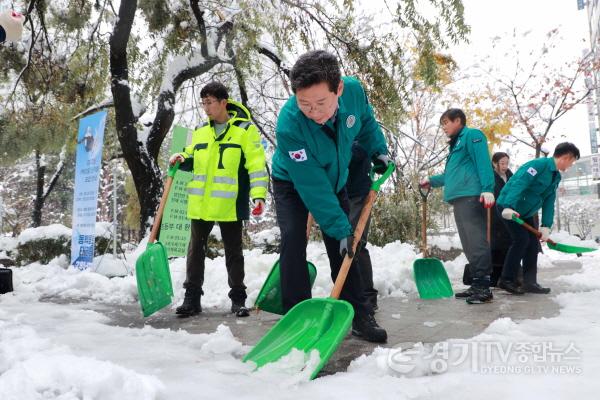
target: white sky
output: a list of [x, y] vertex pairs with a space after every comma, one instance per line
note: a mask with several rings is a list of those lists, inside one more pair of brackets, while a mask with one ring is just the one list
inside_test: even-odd
[[[558, 27], [563, 38], [553, 51], [559, 63], [581, 56], [583, 50], [589, 50], [589, 30], [586, 10], [577, 10], [577, 0], [506, 0], [502, 1], [480, 0], [463, 0], [466, 23], [471, 26], [470, 43], [462, 43], [444, 51], [452, 56], [458, 63], [461, 69], [468, 68], [478, 62], [486, 55], [491, 55], [502, 69], [510, 70], [515, 63], [499, 54], [495, 58], [490, 46], [491, 38], [498, 36], [502, 38], [507, 37], [505, 44], [512, 42], [509, 37], [515, 29], [520, 32], [532, 31], [527, 37], [527, 42], [519, 43], [519, 48], [525, 50], [540, 48], [542, 43], [541, 37], [550, 30]], [[585, 104], [573, 109], [559, 119], [550, 132], [546, 146], [551, 152], [558, 143], [568, 140], [575, 143], [583, 155], [590, 154], [590, 147], [587, 108]], [[363, 10], [368, 13], [375, 14], [375, 19], [384, 22], [389, 14], [385, 7], [386, 2], [391, 8], [395, 8], [396, 0], [359, 0]], [[521, 145], [522, 149], [518, 149], [518, 158], [528, 158], [533, 154]], [[430, 11], [429, 0], [419, 0], [424, 10]], [[509, 150], [508, 144], [494, 150]], [[517, 155], [514, 150], [508, 152]], [[377, 9], [382, 10], [378, 15]]]
[[[522, 32], [531, 30], [534, 38], [536, 33], [541, 35], [558, 26], [564, 38], [555, 51], [562, 56], [562, 61], [580, 56], [583, 50], [589, 49], [589, 30], [586, 10], [577, 10], [577, 0], [511, 0], [497, 1], [463, 0], [466, 21], [471, 27], [470, 43], [456, 46], [451, 49], [451, 54], [457, 61], [461, 67], [472, 65], [484, 54], [488, 54], [490, 38], [497, 36], [503, 37], [512, 34], [513, 29]], [[587, 110], [586, 105], [580, 105], [563, 116], [550, 131], [548, 147], [551, 151], [559, 143], [566, 140], [574, 142], [579, 148], [583, 155], [590, 154], [590, 147]], [[513, 63], [500, 57], [495, 58], [508, 68]], [[523, 49], [531, 49], [537, 43], [523, 43]]]

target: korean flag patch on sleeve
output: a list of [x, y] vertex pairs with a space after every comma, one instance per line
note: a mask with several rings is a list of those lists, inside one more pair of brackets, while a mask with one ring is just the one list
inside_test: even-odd
[[537, 170], [532, 167], [529, 167], [527, 171], [530, 175], [535, 176], [537, 175]]
[[293, 151], [289, 151], [289, 155], [291, 159], [297, 162], [307, 161], [307, 155], [305, 149], [299, 149], [301, 150]]

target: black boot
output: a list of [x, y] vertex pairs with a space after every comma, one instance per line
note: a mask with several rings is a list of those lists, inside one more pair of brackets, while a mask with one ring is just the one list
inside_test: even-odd
[[466, 298], [472, 295], [473, 293], [473, 288], [471, 287], [463, 291], [455, 293], [455, 298]]
[[525, 284], [523, 288], [524, 292], [529, 293], [542, 294], [546, 294], [550, 293], [551, 289], [549, 288], [545, 288], [536, 283], [533, 284]]
[[525, 293], [524, 292], [522, 288], [518, 286], [515, 282], [503, 280], [500, 280], [499, 284], [498, 282], [498, 287], [505, 290], [510, 293], [517, 295], [521, 295]]
[[466, 302], [470, 304], [479, 304], [491, 302], [493, 299], [493, 294], [489, 288], [481, 287], [471, 287], [472, 294], [466, 298]]
[[250, 313], [248, 308], [246, 308], [244, 300], [232, 300], [231, 312], [235, 314], [238, 317], [245, 317], [249, 316]]
[[370, 304], [374, 313], [378, 311], [377, 294], [379, 292], [375, 291], [373, 292], [365, 292], [365, 295], [369, 304]]
[[352, 334], [356, 336], [360, 337], [370, 342], [381, 343], [385, 343], [387, 340], [387, 332], [377, 324], [376, 320], [372, 314], [356, 314], [353, 320], [352, 327]]
[[187, 317], [195, 315], [202, 312], [201, 304], [200, 299], [203, 291], [195, 289], [186, 289], [182, 305], [176, 308], [176, 314], [182, 317]]

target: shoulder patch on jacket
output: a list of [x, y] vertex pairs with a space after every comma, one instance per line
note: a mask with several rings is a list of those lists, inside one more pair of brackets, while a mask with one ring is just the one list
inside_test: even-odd
[[535, 168], [531, 167], [529, 167], [527, 171], [530, 175], [535, 176], [536, 176], [538, 172]]
[[289, 155], [291, 159], [297, 162], [307, 161], [307, 155], [305, 149], [301, 149], [299, 150], [293, 151], [289, 151]]

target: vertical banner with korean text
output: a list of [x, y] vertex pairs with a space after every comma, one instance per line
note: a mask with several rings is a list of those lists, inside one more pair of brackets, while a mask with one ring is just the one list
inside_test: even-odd
[[[187, 192], [186, 187], [192, 176], [192, 172], [178, 170], [173, 181], [161, 223], [160, 238], [160, 242], [166, 247], [168, 255], [177, 257], [186, 255], [190, 234], [190, 221], [187, 217]], [[175, 126], [173, 130], [171, 146], [169, 154], [173, 154], [182, 151], [187, 144], [191, 143], [192, 130], [181, 126]]]
[[89, 268], [93, 262], [98, 190], [102, 156], [103, 139], [107, 112], [101, 111], [81, 119], [79, 123], [79, 127], [77, 139], [76, 156], [72, 228], [71, 264], [81, 270]]

